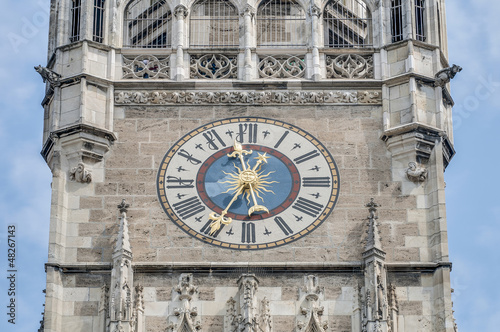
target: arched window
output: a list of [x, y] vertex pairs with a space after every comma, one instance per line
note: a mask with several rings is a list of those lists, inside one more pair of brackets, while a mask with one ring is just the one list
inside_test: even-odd
[[326, 6], [324, 12], [324, 29], [325, 47], [337, 48], [352, 47], [362, 47], [371, 46], [371, 38], [370, 34], [371, 26], [371, 22], [370, 13], [365, 3], [360, 0], [331, 0]]
[[93, 41], [97, 42], [102, 43], [104, 39], [104, 6], [105, 0], [94, 0], [94, 6], [93, 29]]
[[190, 47], [238, 47], [239, 43], [239, 26], [238, 13], [236, 8], [229, 0], [200, 0], [193, 5], [191, 13], [190, 26]]
[[258, 6], [257, 17], [258, 26], [257, 45], [261, 47], [292, 46], [307, 46], [307, 41], [306, 37], [305, 12], [299, 3], [293, 0], [265, 0]]
[[81, 1], [79, 0], [72, 0], [70, 13], [71, 17], [71, 23], [70, 40], [71, 42], [75, 42], [80, 40], [80, 29], [81, 7]]
[[124, 47], [143, 48], [160, 48], [171, 47], [171, 36], [172, 16], [170, 8], [165, 0], [133, 0], [127, 7], [125, 14], [125, 29], [126, 39], [124, 43]]

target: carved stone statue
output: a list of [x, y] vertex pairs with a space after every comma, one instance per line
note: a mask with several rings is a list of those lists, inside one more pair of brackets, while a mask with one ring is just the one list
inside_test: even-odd
[[454, 64], [452, 67], [449, 67], [442, 70], [438, 72], [435, 76], [436, 80], [434, 84], [435, 87], [443, 87], [453, 79], [458, 72], [462, 71], [462, 67], [459, 66]]
[[47, 80], [50, 84], [57, 86], [61, 83], [60, 82], [61, 75], [47, 68], [40, 65], [33, 68], [42, 76], [42, 77], [44, 84]]
[[427, 174], [428, 172], [426, 168], [419, 166], [414, 162], [411, 162], [407, 165], [409, 166], [407, 170], [406, 169], [406, 174], [408, 179], [413, 182], [422, 182], [426, 180], [427, 178]]
[[81, 162], [79, 162], [77, 167], [72, 168], [70, 172], [70, 180], [82, 183], [89, 183], [92, 181], [92, 177], [91, 173], [87, 170], [85, 169], [85, 165]]

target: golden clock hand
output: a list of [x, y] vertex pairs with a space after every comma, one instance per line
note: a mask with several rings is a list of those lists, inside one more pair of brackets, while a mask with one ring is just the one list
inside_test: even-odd
[[249, 184], [249, 187], [252, 199], [254, 203], [254, 207], [253, 205], [248, 211], [248, 215], [250, 216], [255, 212], [260, 211], [264, 211], [268, 213], [269, 213], [269, 211], [266, 207], [262, 205], [258, 205], [255, 195], [254, 189], [253, 188], [251, 184]]
[[[264, 206], [257, 203], [255, 192], [251, 183], [248, 183], [251, 195], [254, 205], [248, 211], [248, 215], [250, 216], [255, 212], [260, 211], [264, 211], [268, 213], [269, 213], [269, 210]], [[259, 152], [257, 159], [256, 157], [257, 161], [252, 171], [257, 175], [256, 171], [260, 164], [265, 163], [267, 163], [267, 159], [271, 157], [267, 157], [265, 152], [262, 156]]]
[[233, 147], [234, 151], [226, 156], [230, 157], [234, 158], [239, 157], [240, 161], [241, 161], [242, 167], [244, 171], [247, 170], [246, 164], [245, 164], [243, 156], [247, 154], [252, 154], [252, 150], [248, 151], [247, 150], [243, 150], [241, 143], [235, 140]]
[[228, 211], [234, 202], [243, 191], [243, 190], [245, 186], [241, 184], [236, 193], [231, 200], [225, 209], [225, 210], [222, 211], [220, 216], [216, 216], [218, 215], [214, 212], [213, 212], [209, 214], [209, 220], [213, 220], [213, 221], [210, 225], [210, 231], [209, 235], [213, 235], [216, 231], [220, 229], [222, 223], [226, 225], [231, 223], [232, 222], [232, 218], [227, 217], [226, 219], [225, 216], [228, 212]]

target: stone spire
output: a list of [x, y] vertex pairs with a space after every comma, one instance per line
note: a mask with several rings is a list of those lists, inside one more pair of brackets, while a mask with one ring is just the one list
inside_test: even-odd
[[369, 224], [368, 235], [366, 241], [366, 246], [363, 255], [365, 258], [371, 255], [376, 254], [383, 256], [380, 258], [385, 258], [385, 252], [383, 251], [380, 237], [380, 233], [378, 229], [378, 216], [376, 215], [377, 209], [380, 205], [374, 202], [374, 198], [371, 198], [370, 202], [365, 205], [369, 210], [369, 217], [368, 215]]
[[[355, 296], [354, 300], [360, 302], [360, 306], [355, 306], [353, 311], [355, 327], [356, 331], [360, 327], [362, 331], [371, 332], [396, 332], [397, 312], [397, 308], [395, 290], [391, 286], [391, 297], [388, 293], [387, 274], [385, 263], [386, 254], [383, 250], [377, 223], [378, 216], [376, 215], [377, 209], [380, 205], [374, 202], [373, 197], [369, 203], [365, 205], [369, 210], [369, 217], [368, 215], [369, 227], [365, 250], [363, 253], [364, 269], [364, 285]], [[392, 310], [394, 306], [395, 310]]]
[[113, 256], [119, 253], [124, 253], [130, 254], [130, 259], [132, 255], [129, 237], [128, 223], [126, 214], [128, 210], [129, 204], [126, 204], [125, 200], [123, 199], [120, 205], [117, 206], [121, 214], [120, 219], [120, 227]]
[[109, 330], [122, 332], [143, 331], [143, 326], [137, 325], [139, 312], [134, 308], [139, 301], [134, 301], [134, 287], [132, 263], [132, 252], [130, 244], [127, 218], [126, 214], [129, 206], [124, 199], [118, 207], [121, 214], [120, 219], [120, 228], [117, 237], [115, 249], [112, 256], [113, 262], [113, 268], [111, 274], [111, 285], [109, 289]]

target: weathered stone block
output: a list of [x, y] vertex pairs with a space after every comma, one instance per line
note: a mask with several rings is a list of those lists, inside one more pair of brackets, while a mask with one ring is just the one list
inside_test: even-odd
[[74, 315], [77, 316], [97, 316], [98, 312], [98, 302], [75, 302], [74, 305]]

